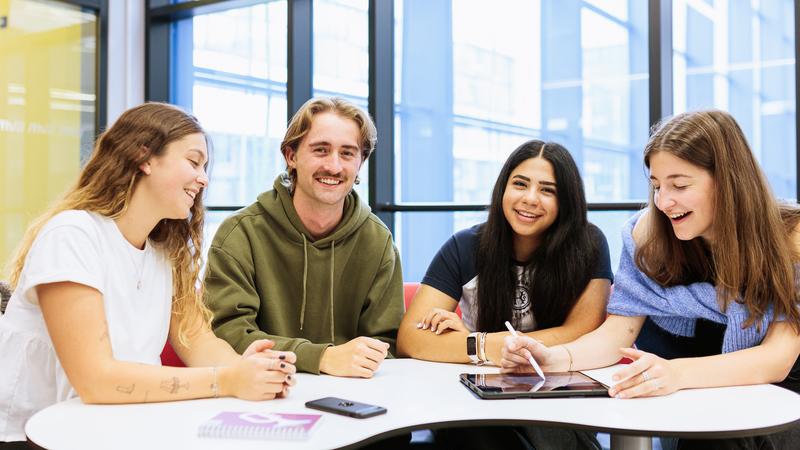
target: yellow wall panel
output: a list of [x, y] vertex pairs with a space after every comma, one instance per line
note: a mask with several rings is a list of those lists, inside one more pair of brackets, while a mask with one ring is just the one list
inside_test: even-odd
[[90, 146], [94, 135], [95, 99], [95, 80], [96, 16], [71, 5], [49, 0], [0, 0], [0, 18], [5, 17], [5, 26], [0, 29], [0, 261], [6, 264], [29, 222], [41, 213], [75, 181], [80, 167], [81, 146]]

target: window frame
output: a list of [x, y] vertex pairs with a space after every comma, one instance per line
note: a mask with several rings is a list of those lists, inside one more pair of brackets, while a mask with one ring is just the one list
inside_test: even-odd
[[[84, 11], [94, 14], [97, 18], [97, 33], [96, 37], [97, 47], [95, 54], [95, 100], [95, 134], [99, 134], [107, 125], [107, 96], [109, 32], [108, 27], [109, 20], [108, 13], [108, 0], [58, 0], [59, 2], [79, 7]], [[89, 146], [80, 150], [81, 161], [87, 161], [93, 148]]]
[[[369, 206], [391, 231], [395, 232], [395, 212], [446, 212], [483, 211], [489, 207], [485, 204], [464, 204], [449, 202], [397, 202], [395, 194], [395, 152], [394, 55], [394, 0], [370, 0], [368, 16], [369, 80], [368, 110], [376, 123], [379, 139], [369, 167]], [[174, 21], [208, 13], [262, 3], [266, 0], [205, 0], [173, 4], [168, 0], [150, 0], [147, 7], [145, 57], [146, 64], [145, 99], [153, 101], [170, 101], [171, 86], [170, 73], [171, 26]], [[672, 0], [648, 0], [648, 13], [649, 127], [673, 113], [672, 54]], [[287, 119], [313, 94], [313, 0], [288, 0]], [[636, 211], [645, 206], [644, 202], [588, 202], [588, 211]], [[800, 115], [796, 111], [795, 181], [796, 185], [796, 202], [800, 200]], [[800, 107], [800, 38], [794, 42], [795, 56], [795, 108]], [[208, 211], [236, 211], [245, 205], [208, 206]], [[794, 0], [794, 21], [796, 33], [800, 22], [800, 0]], [[84, 0], [76, 3], [105, 5], [107, 0]]]

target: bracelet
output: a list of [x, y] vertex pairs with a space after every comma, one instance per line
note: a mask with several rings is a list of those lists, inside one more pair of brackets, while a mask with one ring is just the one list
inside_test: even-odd
[[218, 370], [217, 372], [217, 367], [212, 367], [212, 375], [213, 379], [212, 381], [211, 388], [213, 396], [213, 398], [217, 398], [219, 393], [219, 386], [217, 380]]
[[573, 357], [570, 351], [566, 345], [564, 343], [562, 346], [568, 354], [569, 358], [569, 367], [568, 371], [572, 371], [573, 361]]
[[485, 344], [487, 332], [483, 332], [479, 334], [479, 347], [478, 356], [482, 363], [486, 363], [489, 362], [485, 352]]

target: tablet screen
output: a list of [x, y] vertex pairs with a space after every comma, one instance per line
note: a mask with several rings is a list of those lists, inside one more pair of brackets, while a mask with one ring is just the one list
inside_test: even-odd
[[499, 395], [504, 397], [527, 396], [560, 396], [583, 395], [604, 395], [608, 389], [602, 384], [579, 372], [564, 372], [562, 373], [547, 373], [545, 381], [534, 373], [516, 374], [462, 374], [462, 381], [479, 394], [484, 394], [489, 397]]

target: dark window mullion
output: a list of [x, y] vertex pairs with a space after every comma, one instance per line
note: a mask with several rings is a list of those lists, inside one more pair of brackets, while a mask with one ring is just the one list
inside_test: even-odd
[[369, 111], [375, 122], [378, 132], [377, 148], [371, 157], [369, 183], [369, 199], [371, 208], [394, 234], [394, 213], [381, 206], [395, 203], [394, 186], [394, 36], [394, 1], [369, 0]]
[[145, 40], [145, 101], [151, 101], [170, 102], [169, 88], [171, 83], [170, 76], [171, 30], [172, 22], [161, 18], [154, 17], [149, 10], [146, 14], [145, 25], [146, 29]]
[[[96, 103], [95, 132], [98, 134], [106, 128], [107, 116], [107, 105], [108, 95], [107, 91], [108, 69], [109, 28], [108, 25], [108, 0], [100, 0], [98, 13], [99, 21], [97, 43], [98, 41], [96, 59], [97, 63], [96, 74]], [[91, 147], [86, 151], [91, 152]]]
[[[382, 204], [377, 206], [380, 211], [395, 212], [458, 212], [481, 211], [488, 211], [489, 205], [482, 204], [463, 204], [427, 202], [423, 203], [415, 202], [407, 202], [409, 203], [389, 204]], [[628, 202], [588, 203], [588, 210], [593, 212], [616, 211], [638, 211], [646, 206], [645, 202], [635, 202]]]
[[287, 123], [294, 114], [313, 94], [313, 0], [288, 0], [288, 7], [287, 72], [288, 76], [287, 83]]
[[[96, 43], [94, 76], [95, 74], [95, 107], [94, 118], [95, 134], [98, 135], [106, 128], [107, 114], [108, 49], [108, 0], [61, 0], [65, 3], [80, 7], [85, 11], [96, 15]], [[82, 163], [87, 160], [93, 150], [93, 146], [81, 146], [79, 157]], [[86, 88], [82, 84], [81, 89]]]
[[649, 66], [649, 96], [650, 106], [649, 121], [651, 126], [663, 118], [673, 114], [672, 51], [672, 0], [649, 0], [648, 52]]

